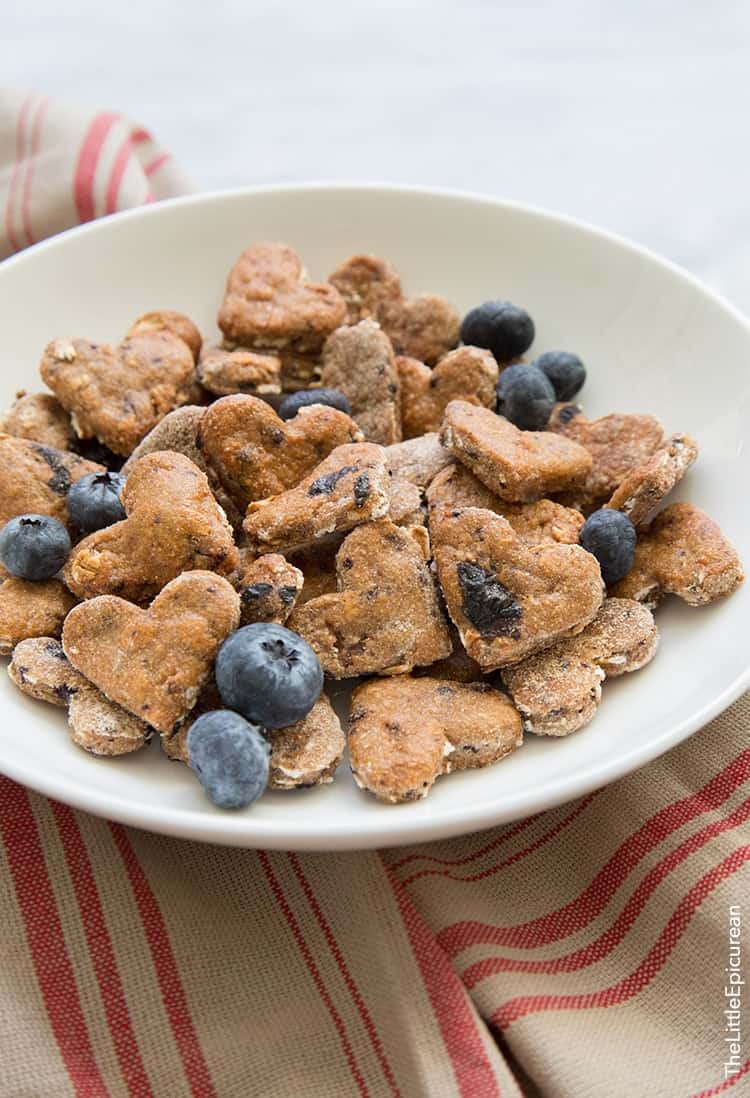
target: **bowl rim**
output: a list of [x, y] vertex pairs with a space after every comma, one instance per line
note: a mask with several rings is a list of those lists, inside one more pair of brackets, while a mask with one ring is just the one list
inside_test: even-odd
[[[39, 792], [106, 819], [172, 836], [250, 848], [322, 851], [369, 849], [430, 841], [480, 831], [549, 809], [609, 784], [661, 755], [719, 715], [750, 686], [750, 655], [747, 666], [715, 697], [655, 739], [601, 763], [507, 798], [496, 807], [464, 805], [442, 810], [438, 821], [428, 817], [410, 820], [404, 806], [383, 806], [384, 818], [351, 831], [327, 823], [291, 836], [286, 812], [271, 820], [246, 814], [230, 815], [139, 804], [134, 806], [128, 799], [88, 788], [58, 772], [48, 776], [18, 760], [2, 760], [2, 773]], [[66, 247], [69, 239], [105, 231], [110, 224], [158, 217], [174, 208], [199, 206], [269, 194], [329, 192], [408, 194], [503, 209], [569, 228], [634, 254], [694, 288], [750, 335], [750, 322], [739, 309], [678, 264], [628, 238], [575, 217], [531, 204], [462, 189], [361, 181], [292, 181], [201, 191], [132, 208], [73, 227], [30, 246], [0, 263], [0, 282], [4, 273], [32, 261], [42, 252]]]

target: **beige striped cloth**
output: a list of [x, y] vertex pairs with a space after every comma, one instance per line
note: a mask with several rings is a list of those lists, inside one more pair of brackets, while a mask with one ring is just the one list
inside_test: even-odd
[[[605, 1098], [675, 1098], [750, 1093], [750, 992], [743, 987], [744, 919], [750, 924], [750, 695], [687, 742], [634, 775], [570, 804], [517, 823], [460, 839], [377, 853], [310, 855], [226, 849], [159, 837], [90, 817], [0, 779], [0, 1098], [256, 1098], [381, 1096]], [[179, 173], [147, 132], [113, 113], [74, 112], [41, 97], [4, 93], [0, 99], [0, 255], [80, 221], [184, 189]]]

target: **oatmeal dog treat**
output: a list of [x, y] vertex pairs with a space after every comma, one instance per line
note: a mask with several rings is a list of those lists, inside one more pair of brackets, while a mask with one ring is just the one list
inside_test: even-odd
[[127, 333], [127, 337], [141, 335], [146, 336], [150, 334], [170, 335], [176, 337], [186, 343], [190, 349], [194, 362], [198, 361], [202, 345], [202, 338], [198, 329], [191, 319], [185, 315], [172, 310], [159, 310], [149, 312], [138, 317], [133, 323]]
[[413, 801], [424, 797], [440, 775], [455, 770], [487, 766], [503, 758], [522, 743], [521, 719], [509, 699], [486, 683], [467, 684], [429, 677], [417, 678], [401, 675], [393, 678], [369, 681], [356, 689], [352, 697], [348, 743], [352, 773], [357, 784], [386, 803]]
[[60, 637], [63, 622], [68, 612], [77, 601], [58, 579], [31, 582], [11, 575], [0, 564], [0, 655], [9, 655], [20, 642], [33, 637]]
[[594, 461], [585, 480], [576, 490], [576, 495], [583, 506], [588, 507], [598, 504], [608, 499], [630, 471], [643, 463], [662, 445], [663, 427], [655, 417], [648, 415], [611, 414], [592, 421], [585, 419], [578, 404], [557, 404], [546, 429], [571, 440], [586, 448]]
[[465, 465], [494, 493], [504, 499], [517, 502], [530, 502], [553, 493], [577, 488], [591, 472], [592, 458], [586, 449], [574, 442], [546, 432], [521, 431], [503, 417], [485, 408], [479, 408], [462, 401], [453, 401], [447, 406], [440, 434], [440, 441], [457, 459]]
[[438, 433], [428, 433], [421, 437], [388, 446], [385, 451], [389, 469], [394, 478], [403, 478], [420, 487], [426, 487], [438, 472], [453, 461], [452, 455], [440, 443]]
[[316, 652], [326, 673], [335, 678], [347, 678], [362, 674], [396, 674], [420, 665], [428, 665], [451, 654], [451, 642], [433, 579], [424, 557], [424, 547], [408, 531], [385, 519], [358, 527], [343, 541], [336, 558], [338, 591], [311, 600], [296, 608], [287, 625], [306, 639]]
[[160, 419], [177, 406], [189, 403], [194, 395], [195, 379], [193, 348], [170, 328], [154, 326], [141, 318], [122, 342], [116, 346], [79, 339], [57, 339], [47, 345], [40, 364], [41, 377], [70, 414], [75, 432], [82, 439], [97, 438], [115, 453], [127, 457], [138, 443]]
[[496, 496], [462, 464], [452, 464], [440, 471], [431, 482], [426, 492], [429, 511], [435, 517], [469, 507], [477, 507], [489, 510], [507, 519], [517, 535], [522, 540], [531, 543], [549, 540], [567, 544], [577, 544], [584, 519], [580, 512], [547, 499], [529, 503], [511, 503]]
[[26, 393], [22, 391], [17, 394], [13, 405], [6, 413], [0, 416], [0, 432], [17, 437], [29, 439], [56, 449], [67, 450], [73, 446], [75, 437], [69, 416], [52, 394], [40, 393]]
[[42, 636], [22, 641], [15, 649], [8, 670], [11, 679], [22, 692], [33, 698], [67, 709], [70, 738], [76, 745], [93, 754], [112, 757], [131, 753], [143, 747], [151, 739], [152, 729], [132, 714], [110, 701], [70, 664], [59, 641], [52, 637]]
[[279, 393], [281, 389], [281, 361], [276, 355], [259, 353], [241, 348], [229, 350], [219, 347], [210, 347], [203, 350], [197, 365], [197, 376], [201, 385], [212, 394], [220, 396], [245, 393], [266, 395]]
[[69, 661], [113, 702], [129, 710], [160, 732], [169, 735], [193, 707], [213, 665], [219, 646], [239, 624], [239, 597], [227, 580], [209, 571], [189, 571], [169, 582], [145, 611], [116, 596], [104, 595], [79, 604], [68, 615], [63, 630], [63, 646]]
[[361, 440], [363, 435], [353, 420], [343, 412], [329, 406], [313, 405], [302, 409], [289, 421], [282, 420], [267, 403], [253, 396], [237, 395], [221, 398], [208, 408], [199, 426], [199, 444], [206, 458], [217, 474], [225, 490], [243, 512], [249, 503], [282, 493], [295, 486], [338, 447]]
[[744, 579], [742, 564], [735, 550], [723, 535], [717, 524], [703, 512], [689, 503], [679, 502], [667, 506], [639, 535], [632, 570], [612, 588], [611, 594], [623, 598], [632, 598], [652, 608], [666, 595], [674, 594], [690, 605], [697, 606], [709, 603], [732, 594]]
[[268, 554], [245, 562], [240, 571], [236, 586], [240, 596], [241, 612], [241, 626], [257, 622], [271, 622], [283, 625], [293, 610], [303, 586], [303, 573], [279, 554]]
[[396, 358], [401, 388], [401, 414], [403, 437], [408, 439], [439, 430], [446, 407], [454, 399], [494, 409], [498, 376], [498, 366], [492, 354], [479, 348], [464, 346], [447, 353], [432, 370], [416, 359], [401, 355]]
[[375, 321], [365, 320], [354, 326], [341, 328], [329, 337], [323, 351], [321, 382], [324, 387], [338, 389], [349, 399], [353, 415], [368, 441], [388, 445], [401, 440], [399, 377], [390, 341]]
[[[303, 548], [325, 538], [347, 532], [357, 525], [387, 515], [390, 505], [390, 484], [383, 448], [370, 443], [340, 445], [303, 480], [289, 491], [249, 505], [244, 528], [250, 550], [257, 552]], [[290, 424], [303, 416], [301, 411]]]
[[578, 636], [559, 641], [549, 649], [528, 658], [503, 672], [504, 683], [523, 718], [524, 728], [539, 735], [564, 736], [579, 729], [592, 719], [601, 701], [601, 685], [604, 679], [640, 669], [654, 657], [658, 642], [658, 634], [652, 615], [647, 608], [629, 599], [610, 598], [605, 600], [596, 618]]
[[352, 256], [337, 268], [329, 278], [329, 282], [336, 287], [346, 303], [347, 313], [346, 324], [357, 325], [361, 320], [370, 318], [377, 319], [385, 303], [401, 301], [402, 295], [400, 279], [394, 268], [384, 260], [371, 255], [360, 254]]
[[422, 494], [419, 488], [411, 482], [401, 478], [392, 478], [390, 482], [390, 507], [388, 516], [394, 524], [402, 526], [419, 526], [424, 525], [426, 517], [422, 504]]
[[274, 243], [258, 243], [246, 249], [237, 260], [228, 277], [225, 296], [219, 312], [218, 323], [227, 340], [243, 347], [262, 350], [277, 349], [312, 354], [319, 351], [328, 335], [345, 321], [346, 307], [342, 297], [332, 285], [306, 282], [299, 256], [288, 246]]
[[66, 504], [67, 492], [72, 483], [88, 474], [105, 472], [104, 466], [86, 460], [70, 452], [56, 449], [28, 439], [0, 434], [0, 527], [17, 515], [31, 513], [49, 515], [68, 525], [70, 521]]
[[71, 552], [64, 570], [64, 578], [68, 587], [81, 598], [117, 593], [136, 602], [146, 601], [182, 571], [205, 568], [229, 575], [238, 567], [239, 559], [229, 524], [212, 494], [206, 477], [189, 459], [175, 452], [155, 452], [140, 459], [129, 473], [121, 498], [128, 517], [83, 539]]
[[326, 784], [330, 784], [343, 757], [346, 739], [339, 720], [327, 696], [323, 692], [309, 713], [301, 720], [285, 728], [269, 732], [271, 751], [269, 777], [269, 789], [284, 790]]
[[466, 651], [486, 672], [512, 664], [564, 637], [580, 632], [596, 614], [604, 596], [598, 561], [579, 546], [544, 542], [529, 546], [516, 535], [508, 521], [485, 510], [472, 508], [440, 516], [430, 523], [438, 577], [450, 615], [459, 632]]
[[635, 526], [641, 526], [649, 519], [660, 502], [674, 489], [698, 456], [697, 444], [688, 436], [677, 434], [672, 436], [643, 463], [630, 471], [614, 493], [606, 506], [621, 511], [629, 517]]

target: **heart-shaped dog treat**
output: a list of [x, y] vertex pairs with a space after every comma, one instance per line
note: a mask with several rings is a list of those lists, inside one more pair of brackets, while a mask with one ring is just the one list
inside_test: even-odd
[[641, 526], [651, 517], [659, 504], [678, 484], [698, 456], [698, 447], [688, 435], [676, 434], [668, 438], [647, 460], [630, 471], [613, 494], [606, 507], [621, 511], [629, 517], [635, 526]]
[[287, 625], [308, 641], [317, 653], [325, 672], [336, 678], [345, 678], [365, 674], [395, 674], [446, 657], [451, 651], [450, 639], [434, 582], [425, 558], [424, 543], [416, 540], [408, 529], [397, 527], [387, 519], [357, 527], [343, 542], [336, 557], [338, 592], [313, 599], [296, 608]]
[[663, 428], [659, 420], [650, 415], [612, 414], [588, 421], [577, 404], [558, 404], [553, 411], [547, 430], [581, 445], [589, 452], [593, 460], [585, 479], [575, 488], [574, 495], [577, 502], [587, 510], [607, 500], [631, 470], [645, 462], [662, 444]]
[[396, 358], [401, 388], [401, 412], [403, 437], [408, 439], [439, 430], [445, 409], [450, 402], [455, 399], [489, 408], [495, 405], [498, 367], [493, 355], [488, 351], [469, 346], [463, 346], [446, 354], [432, 370], [416, 359], [401, 355]]
[[244, 512], [249, 502], [265, 499], [294, 487], [337, 447], [362, 440], [362, 433], [352, 419], [340, 410], [325, 405], [312, 405], [302, 409], [289, 421], [282, 420], [267, 403], [253, 396], [236, 395], [220, 398], [206, 410], [199, 429], [199, 443], [206, 458], [217, 474], [225, 490]]
[[356, 325], [339, 329], [330, 336], [324, 347], [321, 380], [323, 387], [341, 390], [348, 398], [353, 416], [368, 441], [388, 445], [401, 440], [399, 376], [390, 341], [375, 321], [365, 320]]
[[132, 337], [136, 335], [161, 334], [169, 334], [178, 338], [187, 344], [191, 351], [194, 361], [197, 362], [202, 348], [202, 337], [198, 329], [191, 319], [185, 315], [172, 310], [160, 310], [149, 312], [138, 317], [130, 327], [127, 333], [127, 337]]
[[438, 575], [448, 609], [469, 655], [486, 671], [512, 664], [566, 636], [580, 632], [595, 616], [603, 600], [603, 588], [598, 561], [579, 546], [546, 542], [530, 545], [520, 540], [507, 520], [480, 508], [470, 508], [431, 518], [431, 530]]
[[63, 630], [63, 647], [70, 662], [112, 701], [119, 704], [162, 733], [170, 735], [194, 705], [210, 672], [219, 646], [239, 624], [239, 596], [225, 579], [208, 571], [190, 571], [169, 582], [146, 611], [116, 596], [101, 596], [79, 604], [68, 615]]
[[427, 676], [418, 678], [402, 675], [390, 679], [372, 680], [357, 688], [352, 697], [348, 743], [352, 772], [357, 784], [388, 804], [413, 801], [426, 796], [438, 776], [454, 770], [483, 767], [502, 759], [523, 742], [521, 720], [509, 698], [486, 683], [461, 683]]
[[507, 519], [520, 539], [532, 543], [549, 540], [566, 544], [578, 544], [580, 531], [584, 522], [583, 515], [578, 511], [547, 499], [529, 503], [511, 503], [496, 496], [463, 465], [451, 464], [439, 472], [429, 484], [426, 494], [430, 514], [439, 517], [450, 512], [471, 507], [487, 509]]
[[690, 605], [703, 605], [732, 594], [744, 579], [743, 567], [736, 551], [722, 533], [718, 525], [703, 512], [689, 503], [679, 501], [664, 508], [645, 530], [639, 532], [633, 567], [621, 581], [613, 586], [610, 594], [623, 598], [632, 598], [653, 608], [665, 595], [674, 594]]
[[12, 680], [22, 692], [36, 699], [67, 709], [70, 736], [73, 743], [95, 755], [116, 756], [132, 753], [142, 747], [151, 739], [152, 729], [132, 714], [109, 700], [90, 682], [71, 665], [64, 653], [60, 641], [52, 637], [41, 636], [23, 641], [15, 648], [8, 672]]
[[13, 436], [29, 439], [60, 450], [68, 450], [73, 445], [75, 438], [69, 415], [62, 407], [55, 397], [48, 393], [30, 393], [20, 392], [9, 410], [0, 416], [0, 433], [6, 433]]
[[330, 284], [318, 284], [305, 281], [302, 265], [298, 255], [284, 244], [260, 243], [247, 248], [241, 255], [229, 274], [225, 296], [219, 312], [218, 323], [227, 340], [248, 348], [294, 350], [305, 353], [319, 351], [328, 335], [346, 320], [346, 306], [338, 291]]
[[246, 393], [251, 394], [278, 394], [281, 389], [281, 360], [275, 355], [266, 355], [243, 349], [227, 350], [220, 347], [211, 347], [203, 350], [197, 366], [198, 380], [205, 389], [214, 394], [221, 396]]
[[400, 279], [394, 268], [383, 259], [371, 255], [359, 254], [350, 257], [333, 272], [329, 279], [343, 297], [347, 308], [347, 324], [354, 325], [367, 318], [377, 319], [385, 302], [402, 300], [402, 293]]
[[459, 461], [465, 465], [495, 494], [510, 501], [527, 502], [536, 500], [554, 493], [576, 488], [583, 483], [591, 471], [592, 459], [588, 451], [576, 443], [548, 432], [521, 431], [506, 419], [485, 408], [477, 407], [462, 401], [453, 401], [447, 406], [440, 434], [440, 441]]
[[41, 376], [71, 416], [73, 426], [80, 439], [97, 438], [117, 454], [127, 456], [160, 419], [175, 407], [191, 402], [195, 394], [195, 367], [192, 348], [168, 326], [155, 326], [141, 317], [130, 334], [117, 346], [80, 339], [54, 340], [45, 349], [40, 365]]
[[105, 467], [86, 460], [70, 452], [56, 449], [28, 439], [0, 433], [0, 528], [10, 519], [20, 514], [47, 514], [69, 526], [70, 522], [66, 502], [67, 492], [73, 482], [88, 474], [105, 472]]
[[77, 600], [59, 580], [29, 581], [11, 575], [0, 564], [0, 655], [9, 655], [20, 641], [36, 637], [59, 637], [65, 617]]
[[244, 528], [250, 550], [257, 553], [292, 550], [314, 544], [323, 539], [348, 532], [356, 526], [387, 514], [390, 506], [390, 483], [383, 447], [368, 443], [339, 446], [304, 479], [295, 487], [281, 494], [249, 505]]
[[135, 464], [128, 477], [121, 497], [128, 517], [83, 539], [72, 551], [64, 568], [64, 579], [69, 588], [82, 598], [115, 593], [137, 602], [145, 601], [181, 572], [203, 568], [231, 575], [240, 561], [229, 524], [211, 492], [207, 478], [188, 458], [176, 452], [164, 451], [146, 455]]
[[601, 700], [601, 685], [604, 679], [640, 669], [654, 657], [658, 643], [658, 632], [650, 611], [638, 603], [628, 599], [607, 598], [594, 620], [577, 636], [559, 641], [551, 647], [505, 670], [502, 677], [506, 686], [523, 718], [525, 728], [539, 735], [564, 736], [580, 728], [592, 719]]

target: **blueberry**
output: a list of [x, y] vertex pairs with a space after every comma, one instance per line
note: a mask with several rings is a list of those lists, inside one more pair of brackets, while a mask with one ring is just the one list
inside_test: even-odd
[[552, 383], [558, 402], [569, 402], [582, 388], [586, 378], [586, 369], [580, 357], [573, 353], [562, 351], [551, 351], [542, 354], [533, 362], [534, 366], [542, 370]]
[[351, 416], [351, 406], [346, 396], [337, 389], [329, 388], [303, 390], [287, 395], [280, 403], [278, 413], [282, 420], [291, 420], [301, 408], [316, 404], [330, 406]]
[[323, 673], [318, 657], [306, 641], [297, 634], [279, 625], [262, 623], [255, 623], [236, 630], [221, 646], [216, 661], [216, 682], [223, 701], [231, 709], [235, 709], [249, 720], [268, 728], [285, 727], [299, 720], [309, 712], [320, 695], [323, 683]]
[[497, 401], [497, 411], [502, 413], [503, 409], [505, 392], [510, 384], [520, 375], [530, 368], [526, 363], [514, 363], [501, 371], [496, 387]]
[[0, 561], [11, 574], [24, 579], [38, 581], [52, 578], [64, 564], [70, 551], [71, 543], [66, 527], [55, 518], [45, 515], [28, 514], [15, 517], [8, 521], [0, 532]]
[[602, 508], [592, 513], [583, 525], [580, 535], [580, 545], [596, 557], [600, 565], [602, 577], [606, 585], [614, 584], [620, 580], [629, 572], [633, 565], [637, 537], [634, 525], [624, 513], [613, 509]]
[[73, 524], [84, 533], [89, 533], [109, 526], [125, 518], [126, 514], [120, 499], [120, 494], [125, 484], [126, 479], [121, 473], [104, 472], [86, 475], [72, 484], [67, 494], [67, 507]]
[[488, 349], [493, 353], [498, 362], [506, 362], [523, 354], [533, 342], [535, 331], [533, 320], [525, 310], [507, 301], [489, 301], [471, 310], [464, 318], [461, 328], [461, 338], [463, 343]]
[[250, 723], [238, 714], [227, 710], [215, 710], [202, 715], [191, 725], [187, 738], [187, 748], [189, 763], [213, 803], [223, 808], [242, 808], [255, 801], [265, 790], [268, 780], [270, 747], [260, 728]]
[[514, 371], [512, 377], [504, 384], [498, 383], [498, 410], [514, 425], [525, 430], [541, 430], [547, 425], [555, 403], [555, 394], [552, 384], [542, 371], [531, 365], [519, 365], [509, 368]]

